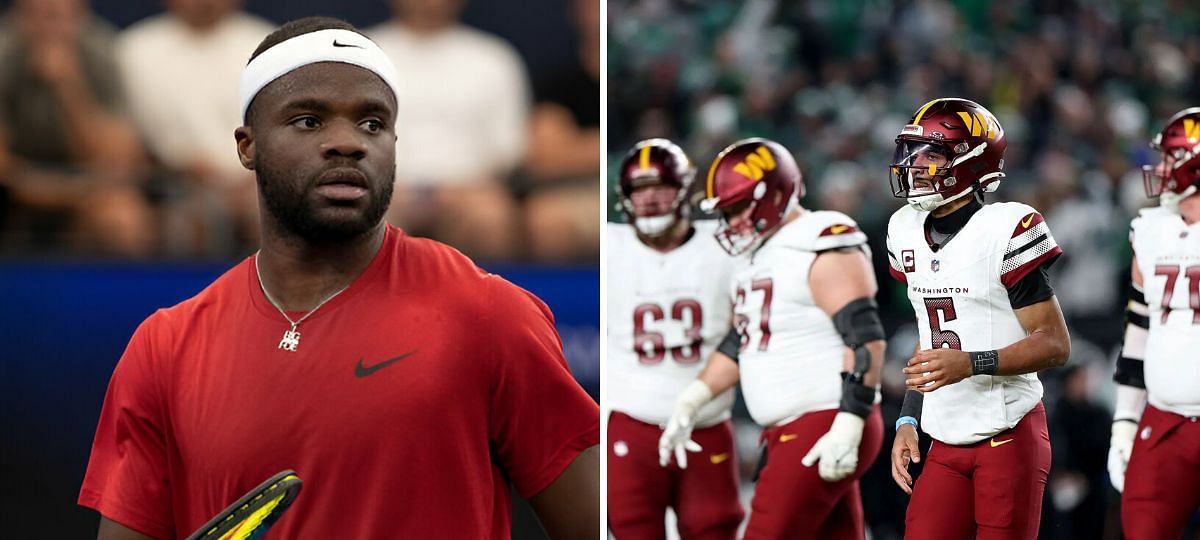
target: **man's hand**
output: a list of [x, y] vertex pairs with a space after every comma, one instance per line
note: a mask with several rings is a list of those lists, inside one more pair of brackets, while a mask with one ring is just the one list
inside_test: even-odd
[[702, 450], [701, 446], [690, 438], [694, 425], [694, 411], [681, 411], [677, 409], [668, 421], [659, 442], [659, 449], [660, 465], [666, 467], [670, 461], [671, 454], [674, 453], [676, 461], [681, 469], [687, 469], [687, 452], [698, 452]]
[[680, 468], [686, 470], [687, 462], [687, 451], [697, 452], [702, 449], [700, 445], [691, 440], [691, 433], [694, 426], [696, 414], [702, 406], [713, 398], [713, 393], [706, 383], [701, 380], [697, 379], [681, 392], [674, 405], [672, 416], [669, 418], [659, 442], [660, 466], [667, 467], [672, 451]]
[[1138, 425], [1130, 420], [1118, 420], [1113, 423], [1112, 427], [1107, 466], [1111, 484], [1119, 492], [1123, 492], [1125, 475], [1131, 454]]
[[971, 376], [971, 361], [969, 353], [955, 349], [942, 348], [918, 351], [902, 371], [906, 376], [906, 389], [928, 393], [948, 385], [956, 383]]
[[900, 426], [895, 438], [891, 455], [892, 475], [898, 486], [907, 494], [911, 495], [913, 480], [907, 469], [910, 461], [919, 463], [921, 458], [918, 446], [918, 435], [914, 426], [910, 424], [905, 424]]
[[828, 482], [836, 482], [853, 474], [858, 464], [858, 451], [865, 420], [858, 416], [844, 411], [838, 412], [828, 432], [820, 438], [802, 460], [802, 464], [807, 467], [820, 462], [818, 471], [821, 478]]

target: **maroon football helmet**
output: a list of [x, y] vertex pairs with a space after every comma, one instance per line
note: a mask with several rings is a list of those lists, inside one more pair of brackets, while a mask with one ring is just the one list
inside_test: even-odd
[[1170, 118], [1162, 131], [1153, 138], [1150, 147], [1161, 152], [1161, 161], [1157, 166], [1143, 165], [1143, 174], [1144, 186], [1148, 197], [1167, 196], [1177, 199], [1184, 197], [1195, 191], [1194, 187], [1200, 180], [1200, 107], [1193, 107], [1180, 111]]
[[[625, 155], [619, 167], [618, 194], [619, 203], [628, 223], [632, 224], [642, 235], [657, 236], [667, 231], [680, 219], [687, 218], [688, 208], [684, 201], [695, 176], [695, 169], [689, 158], [679, 146], [666, 139], [658, 138], [640, 141]], [[665, 212], [657, 215], [637, 215], [632, 198], [637, 187], [660, 185], [674, 187], [676, 191]]]
[[[739, 255], [757, 247], [763, 239], [778, 227], [787, 213], [804, 195], [805, 190], [801, 173], [791, 153], [779, 143], [762, 138], [750, 138], [736, 142], [720, 152], [711, 165], [706, 182], [706, 198], [700, 206], [706, 211], [721, 210], [721, 224], [715, 235], [721, 246], [732, 255]], [[739, 230], [730, 223], [730, 219], [743, 214], [748, 216], [749, 230]]]
[[1007, 144], [1004, 132], [994, 115], [977, 103], [960, 98], [939, 98], [926, 103], [915, 114], [896, 139], [897, 145], [890, 171], [891, 183], [894, 196], [907, 199], [910, 205], [919, 210], [928, 211], [980, 189], [986, 192], [994, 192], [1003, 176], [1004, 154]]

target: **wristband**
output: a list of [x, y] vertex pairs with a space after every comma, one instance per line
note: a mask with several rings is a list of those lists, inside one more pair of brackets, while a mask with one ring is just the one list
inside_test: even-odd
[[908, 424], [912, 425], [914, 428], [918, 428], [918, 423], [917, 419], [911, 416], [902, 416], [896, 421], [895, 428], [897, 432], [902, 425]]
[[978, 351], [969, 353], [972, 364], [972, 375], [995, 375], [998, 367], [998, 353], [993, 349], [988, 351]]

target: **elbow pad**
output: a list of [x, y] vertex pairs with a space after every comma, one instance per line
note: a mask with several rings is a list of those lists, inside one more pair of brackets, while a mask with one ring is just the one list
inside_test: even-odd
[[865, 297], [851, 301], [840, 310], [832, 316], [833, 323], [847, 347], [854, 351], [854, 368], [851, 376], [857, 378], [860, 383], [861, 379], [870, 368], [870, 356], [868, 352], [862, 345], [868, 342], [876, 340], [882, 340], [886, 338], [882, 323], [879, 317], [877, 305], [873, 299]]
[[741, 346], [741, 336], [735, 327], [730, 329], [726, 336], [718, 346], [717, 351], [726, 355], [736, 363], [738, 362], [738, 356]]
[[1135, 285], [1131, 284], [1129, 301], [1126, 312], [1127, 323], [1121, 352], [1117, 360], [1115, 373], [1113, 378], [1118, 384], [1139, 388], [1145, 388], [1143, 363], [1149, 323], [1148, 311], [1143, 292]]

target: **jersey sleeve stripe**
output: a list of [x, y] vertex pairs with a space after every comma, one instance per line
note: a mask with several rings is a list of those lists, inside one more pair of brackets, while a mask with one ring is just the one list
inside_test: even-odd
[[1063, 252], [1052, 240], [1037, 243], [1034, 248], [1025, 251], [1016, 257], [1004, 261], [1002, 265], [1002, 274], [1001, 281], [1005, 287], [1010, 287], [1017, 283], [1030, 272], [1046, 262], [1054, 259]]
[[1003, 259], [1007, 260], [1018, 256], [1024, 252], [1036, 246], [1041, 242], [1047, 239], [1047, 234], [1044, 233], [1014, 250], [1010, 249], [1005, 255]]
[[822, 251], [839, 248], [858, 246], [867, 243], [867, 238], [865, 234], [858, 231], [851, 233], [845, 233], [826, 235], [824, 234], [815, 239], [813, 246], [813, 251]]
[[818, 235], [818, 237], [845, 235], [851, 234], [859, 231], [858, 227], [854, 225], [842, 224], [834, 224], [822, 230]]
[[1049, 229], [1045, 223], [1039, 223], [1020, 233], [1015, 235], [1007, 242], [1006, 253], [1012, 252], [1044, 235], [1049, 235]]
[[905, 274], [897, 269], [896, 267], [890, 265], [889, 269], [889, 273], [892, 277], [901, 282], [907, 284], [907, 280]]
[[889, 250], [887, 252], [890, 266], [898, 270], [901, 269], [900, 263], [894, 254]]

